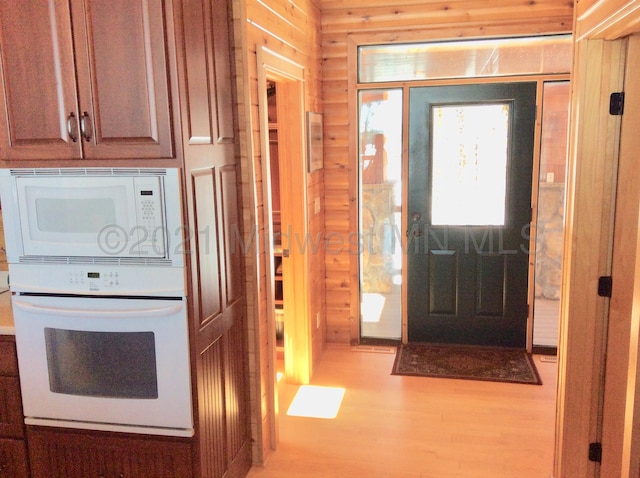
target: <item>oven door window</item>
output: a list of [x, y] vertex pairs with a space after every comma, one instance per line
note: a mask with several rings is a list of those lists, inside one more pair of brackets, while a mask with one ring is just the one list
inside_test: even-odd
[[97, 332], [44, 328], [50, 390], [55, 393], [72, 395], [117, 398], [158, 399], [158, 388], [154, 332]]

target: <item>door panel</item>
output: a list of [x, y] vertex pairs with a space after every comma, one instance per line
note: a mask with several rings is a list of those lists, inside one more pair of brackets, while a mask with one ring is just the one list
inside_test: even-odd
[[174, 154], [171, 120], [171, 107], [169, 103], [168, 65], [165, 32], [166, 15], [164, 2], [157, 0], [146, 1], [116, 0], [103, 1], [93, 0], [75, 0], [71, 2], [74, 27], [75, 56], [79, 93], [79, 121], [84, 137], [84, 158], [91, 159], [131, 158], [172, 158]]
[[408, 340], [413, 341], [522, 347], [526, 346], [528, 255], [535, 116], [536, 83], [511, 83], [412, 88], [410, 92], [409, 131], [408, 239], [407, 248]]
[[72, 135], [78, 136], [77, 126], [77, 94], [75, 80], [71, 19], [68, 2], [35, 2], [26, 8], [20, 7], [13, 0], [2, 0], [0, 4], [0, 109], [3, 113], [0, 123], [0, 156], [4, 159], [41, 159], [80, 158], [80, 143], [72, 141], [68, 133], [68, 127], [72, 128]]

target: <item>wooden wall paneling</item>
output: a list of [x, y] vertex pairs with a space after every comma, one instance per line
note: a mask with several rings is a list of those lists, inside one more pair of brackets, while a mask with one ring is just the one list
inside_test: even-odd
[[525, 4], [511, 0], [493, 1], [489, 4], [471, 1], [454, 1], [445, 3], [433, 0], [417, 3], [408, 1], [391, 3], [381, 1], [371, 2], [360, 1], [347, 3], [331, 0], [322, 2], [323, 16], [323, 31], [328, 33], [339, 31], [347, 32], [364, 31], [400, 31], [426, 25], [443, 25], [454, 28], [459, 25], [472, 24], [480, 25], [509, 20], [515, 23], [529, 22], [532, 28], [538, 28], [538, 24], [547, 19], [554, 21], [561, 18], [571, 26], [572, 20], [573, 1], [544, 0]]
[[570, 123], [566, 211], [565, 243], [562, 269], [561, 312], [558, 368], [561, 374], [558, 391], [558, 414], [556, 436], [555, 476], [559, 478], [579, 476], [584, 477], [595, 476], [596, 464], [583, 458], [590, 443], [599, 440], [600, 388], [603, 377], [604, 338], [606, 334], [608, 300], [597, 296], [598, 277], [610, 274], [615, 189], [618, 157], [619, 116], [610, 116], [608, 110], [609, 94], [622, 88], [623, 83], [624, 45], [622, 41], [606, 42], [597, 40], [577, 42], [576, 47], [572, 84], [571, 117], [581, 119]]

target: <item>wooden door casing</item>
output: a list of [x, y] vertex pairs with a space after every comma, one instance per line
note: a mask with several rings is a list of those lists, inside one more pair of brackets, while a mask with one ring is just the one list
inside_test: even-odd
[[637, 160], [637, 152], [640, 147], [640, 139], [637, 134], [637, 126], [640, 119], [640, 85], [637, 78], [640, 73], [640, 33], [627, 38], [627, 49], [624, 88], [625, 96], [625, 108], [621, 119], [620, 142], [614, 225], [612, 267], [613, 288], [609, 305], [609, 319], [607, 324], [604, 393], [602, 424], [602, 462], [600, 466], [600, 477], [633, 476], [640, 465], [640, 402], [639, 395], [640, 361], [640, 266], [640, 193], [637, 187], [637, 179], [640, 175], [640, 167]]

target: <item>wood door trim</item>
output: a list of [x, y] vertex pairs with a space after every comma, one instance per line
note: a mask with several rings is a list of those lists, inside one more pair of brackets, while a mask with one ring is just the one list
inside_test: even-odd
[[[306, 160], [304, 117], [304, 67], [264, 47], [257, 49], [259, 106], [260, 144], [262, 159], [262, 198], [264, 206], [264, 258], [266, 281], [266, 334], [275, 333], [275, 307], [273, 285], [274, 277], [272, 227], [270, 220], [272, 215], [270, 176], [268, 105], [267, 96], [267, 79], [276, 81], [278, 86], [276, 92], [286, 90], [286, 96], [277, 96], [278, 122], [287, 124], [287, 134], [278, 136], [287, 142], [279, 153], [279, 161], [288, 174], [281, 175], [280, 186], [281, 223], [284, 233], [290, 224], [292, 233], [302, 240], [307, 237]], [[308, 285], [309, 261], [308, 255], [296, 248], [295, 238], [291, 237], [291, 255], [283, 264], [285, 308], [284, 320], [285, 324], [285, 380], [302, 384], [309, 383], [312, 372], [312, 340], [309, 315], [310, 294]], [[271, 440], [274, 449], [278, 440], [276, 370], [276, 353], [275, 342], [269, 335], [259, 341], [267, 344], [267, 365], [270, 375], [262, 379], [267, 388], [267, 409], [261, 412], [272, 415]], [[296, 279], [286, 282], [288, 276]], [[258, 302], [262, 302], [262, 298], [258, 296]]]
[[612, 276], [615, 281], [610, 305], [607, 344], [606, 376], [603, 409], [603, 428], [602, 435], [603, 453], [600, 476], [633, 476], [640, 465], [640, 435], [632, 431], [640, 429], [640, 410], [638, 382], [640, 367], [638, 359], [640, 338], [640, 228], [640, 193], [634, 180], [640, 176], [640, 164], [637, 160], [637, 152], [640, 148], [640, 139], [635, 132], [640, 121], [640, 85], [637, 81], [640, 70], [640, 34], [629, 38], [624, 88], [627, 107], [622, 118], [612, 266]]
[[595, 41], [581, 41], [576, 44], [572, 85], [571, 114], [567, 176], [565, 241], [562, 274], [558, 368], [559, 372], [556, 431], [555, 476], [559, 478], [579, 476], [594, 477], [597, 465], [586, 458], [589, 444], [599, 439], [602, 371], [604, 357], [603, 340], [608, 314], [608, 300], [597, 296], [597, 277], [610, 274], [613, 225], [613, 203], [615, 196], [620, 118], [608, 114], [609, 92], [621, 90], [623, 81], [624, 49], [621, 41], [609, 42]]

